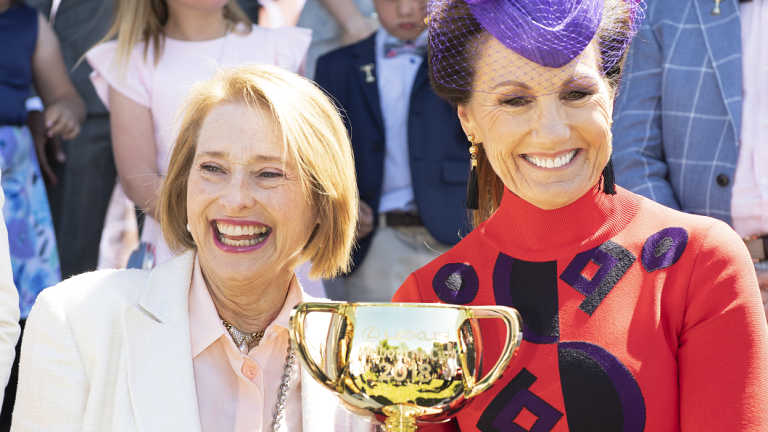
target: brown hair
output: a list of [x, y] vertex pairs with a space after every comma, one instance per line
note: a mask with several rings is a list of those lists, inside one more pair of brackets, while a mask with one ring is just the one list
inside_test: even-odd
[[[455, 106], [468, 103], [472, 95], [474, 73], [472, 53], [468, 48], [471, 43], [477, 43], [479, 38], [491, 37], [471, 13], [465, 0], [451, 0], [439, 15], [449, 17], [443, 21], [449, 23], [458, 21], [457, 17], [461, 17], [462, 27], [455, 30], [461, 33], [461, 37], [452, 38], [453, 41], [461, 41], [464, 45], [463, 49], [456, 49], [457, 55], [440, 57], [441, 69], [457, 71], [452, 77], [454, 81], [449, 85], [444, 84], [436, 77], [431, 61], [429, 67], [430, 82], [437, 95]], [[598, 46], [600, 50], [603, 73], [611, 89], [615, 92], [620, 83], [632, 26], [629, 7], [625, 5], [625, 0], [605, 0], [603, 18], [597, 32]], [[499, 207], [503, 193], [504, 185], [491, 166], [480, 144], [478, 156], [478, 209], [471, 212], [473, 225], [477, 226], [490, 217]], [[615, 51], [618, 46], [625, 47], [618, 62], [615, 57], [603, 54]], [[440, 32], [450, 32], [453, 28], [443, 28]]]
[[336, 108], [329, 98], [309, 80], [280, 68], [268, 65], [251, 65], [221, 71], [213, 78], [196, 86], [186, 102], [180, 131], [171, 155], [169, 167], [160, 195], [158, 207], [159, 219], [164, 236], [171, 249], [178, 251], [197, 248], [186, 226], [187, 182], [195, 154], [198, 138], [204, 119], [214, 107], [228, 103], [243, 103], [251, 107], [259, 107], [271, 113], [281, 135], [286, 155], [296, 161], [299, 177], [305, 196], [311, 204], [320, 222], [300, 258], [313, 261], [310, 276], [329, 278], [349, 270], [351, 249], [353, 244], [358, 212], [358, 196], [353, 155], [346, 129]]

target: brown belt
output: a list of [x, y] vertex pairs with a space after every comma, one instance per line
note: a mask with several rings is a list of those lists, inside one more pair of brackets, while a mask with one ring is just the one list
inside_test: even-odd
[[744, 240], [751, 256], [754, 262], [759, 262], [764, 261], [768, 259], [768, 233], [760, 236], [751, 237]]
[[384, 213], [381, 221], [387, 226], [392, 227], [419, 226], [423, 225], [419, 215], [417, 213], [392, 211], [390, 212]]

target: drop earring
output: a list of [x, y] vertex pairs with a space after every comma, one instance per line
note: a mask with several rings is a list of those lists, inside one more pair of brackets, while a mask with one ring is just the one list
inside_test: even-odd
[[603, 192], [608, 195], [614, 195], [616, 194], [614, 170], [613, 169], [611, 160], [609, 159], [608, 163], [604, 168], [602, 178], [603, 176]]
[[472, 210], [477, 210], [479, 206], [478, 203], [478, 159], [479, 147], [475, 140], [474, 135], [468, 133], [467, 138], [470, 143], [469, 151], [470, 157], [470, 172], [467, 187], [466, 208]]

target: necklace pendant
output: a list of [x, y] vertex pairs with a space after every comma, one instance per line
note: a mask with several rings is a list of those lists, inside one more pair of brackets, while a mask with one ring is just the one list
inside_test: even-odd
[[246, 340], [242, 340], [238, 345], [238, 350], [239, 348], [240, 352], [246, 355], [247, 355], [249, 351], [249, 347], [247, 342]]

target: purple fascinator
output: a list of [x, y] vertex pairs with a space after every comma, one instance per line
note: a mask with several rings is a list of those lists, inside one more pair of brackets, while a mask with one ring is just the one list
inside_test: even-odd
[[[479, 91], [490, 91], [495, 79], [488, 74], [504, 75], [512, 67], [517, 68], [516, 77], [525, 77], [520, 81], [533, 81], [540, 88], [549, 86], [553, 92], [560, 85], [548, 74], [549, 83], [535, 82], [541, 74], [541, 67], [551, 68], [564, 78], [570, 76], [587, 47], [598, 37], [602, 74], [610, 71], [622, 57], [644, 14], [644, 0], [428, 0], [428, 21], [430, 44], [430, 63], [432, 78], [444, 86]], [[489, 39], [486, 35], [492, 36], [505, 48], [527, 59], [530, 63], [515, 62], [511, 64], [503, 54], [494, 56], [482, 51]], [[484, 83], [479, 83], [471, 75], [478, 61], [484, 69]], [[529, 64], [529, 70], [519, 70]]]
[[603, 7], [603, 0], [466, 0], [472, 14], [486, 31], [508, 48], [538, 64], [553, 68], [558, 68], [566, 65], [583, 52], [595, 35], [600, 24]]

